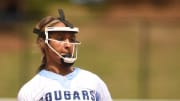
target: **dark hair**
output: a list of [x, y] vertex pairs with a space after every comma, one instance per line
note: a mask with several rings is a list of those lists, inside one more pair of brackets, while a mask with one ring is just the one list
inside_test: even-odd
[[[41, 37], [44, 41], [45, 39], [45, 32], [44, 34], [45, 27], [49, 26], [53, 26], [55, 24], [60, 22], [57, 18], [50, 16], [48, 16], [44, 18], [37, 23], [35, 29], [39, 31], [38, 34], [39, 32], [37, 39], [37, 44], [39, 44], [39, 41], [38, 41]], [[42, 48], [41, 50], [43, 55], [41, 65], [39, 67], [38, 71], [40, 71], [46, 67], [46, 61], [47, 63], [46, 59], [46, 55], [44, 50]]]

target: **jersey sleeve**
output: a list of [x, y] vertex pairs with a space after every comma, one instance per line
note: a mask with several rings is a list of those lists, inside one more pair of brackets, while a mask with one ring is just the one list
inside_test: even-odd
[[33, 101], [30, 94], [28, 94], [28, 89], [26, 89], [22, 88], [19, 92], [17, 97], [17, 101]]
[[112, 99], [109, 91], [107, 86], [104, 81], [99, 78], [99, 82], [97, 90], [97, 96], [96, 94], [97, 98], [97, 101], [112, 101]]

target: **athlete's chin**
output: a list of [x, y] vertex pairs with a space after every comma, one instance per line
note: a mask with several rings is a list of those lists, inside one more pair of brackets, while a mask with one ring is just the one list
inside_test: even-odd
[[74, 62], [72, 63], [67, 63], [63, 61], [65, 60], [61, 58], [60, 60], [61, 64], [62, 67], [65, 68], [69, 68], [73, 66]]

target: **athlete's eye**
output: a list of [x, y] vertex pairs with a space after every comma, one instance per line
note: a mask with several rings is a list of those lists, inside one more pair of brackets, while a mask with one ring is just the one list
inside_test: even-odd
[[63, 41], [64, 41], [64, 38], [60, 37], [62, 38], [57, 38], [54, 40]]
[[64, 37], [59, 35], [60, 36], [52, 36], [49, 38], [59, 41], [64, 41], [65, 40]]
[[75, 38], [70, 38], [69, 41], [73, 43], [77, 41], [76, 40]]

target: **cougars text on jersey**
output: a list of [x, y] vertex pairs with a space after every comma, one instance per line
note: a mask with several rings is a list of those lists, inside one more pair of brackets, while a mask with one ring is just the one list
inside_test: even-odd
[[65, 91], [59, 90], [55, 90], [57, 91], [51, 91], [46, 93], [41, 97], [39, 101], [67, 101], [65, 100], [72, 101], [97, 101], [96, 98], [97, 100], [97, 95], [95, 91], [91, 90], [82, 90], [78, 91], [74, 90], [76, 91], [68, 90], [63, 90]]

